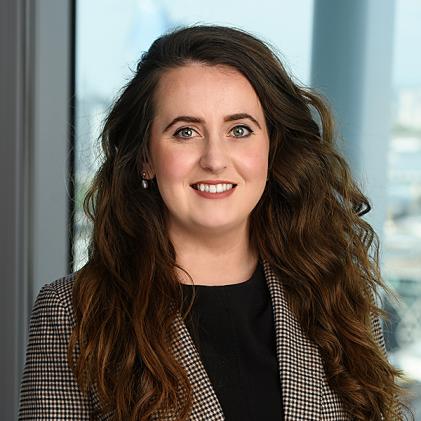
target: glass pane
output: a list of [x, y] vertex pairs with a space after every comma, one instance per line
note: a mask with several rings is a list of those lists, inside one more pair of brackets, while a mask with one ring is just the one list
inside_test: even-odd
[[393, 130], [388, 157], [388, 210], [385, 225], [385, 237], [383, 271], [385, 277], [398, 293], [401, 300], [401, 306], [394, 303], [386, 304], [392, 319], [385, 331], [386, 339], [391, 361], [398, 367], [403, 369], [409, 377], [408, 388], [415, 393], [412, 404], [417, 415], [421, 417], [421, 56], [414, 53], [415, 46], [421, 39], [421, 2], [413, 0], [396, 1], [395, 51], [394, 66]]
[[148, 49], [153, 40], [169, 29], [182, 24], [204, 23], [225, 24], [245, 29], [268, 41], [279, 49], [296, 78], [308, 85], [310, 77], [311, 45], [313, 0], [302, 0], [296, 3], [285, 0], [260, 0], [258, 5], [254, 2], [215, 0], [211, 2], [205, 2], [185, 0], [170, 1], [144, 0], [91, 0], [77, 2], [76, 43], [76, 160], [75, 182], [76, 186], [74, 260], [74, 270], [79, 269], [85, 260], [86, 240], [89, 227], [82, 211], [81, 201], [87, 186], [97, 167], [98, 158], [95, 153], [97, 136], [107, 109], [118, 92], [131, 76], [134, 67], [142, 52]]

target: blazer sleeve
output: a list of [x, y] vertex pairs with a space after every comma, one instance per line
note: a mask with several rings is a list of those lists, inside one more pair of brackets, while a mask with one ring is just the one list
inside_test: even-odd
[[82, 393], [67, 362], [67, 347], [73, 324], [73, 318], [68, 305], [60, 298], [54, 283], [42, 287], [33, 308], [30, 321], [29, 338], [26, 353], [26, 360], [21, 383], [19, 414], [18, 420], [89, 420], [91, 412], [88, 397]]

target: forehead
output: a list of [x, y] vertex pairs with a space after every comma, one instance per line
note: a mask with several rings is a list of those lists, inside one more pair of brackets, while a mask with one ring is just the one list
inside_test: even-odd
[[258, 97], [248, 79], [237, 70], [231, 67], [222, 65], [209, 65], [198, 63], [192, 63], [167, 70], [161, 75], [154, 98], [156, 105], [157, 114], [167, 113], [175, 110], [179, 112], [184, 111], [197, 112], [210, 110], [252, 112], [261, 112], [261, 105]]

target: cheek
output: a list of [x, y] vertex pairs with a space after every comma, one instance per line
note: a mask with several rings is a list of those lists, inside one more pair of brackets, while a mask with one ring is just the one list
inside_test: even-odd
[[255, 148], [251, 151], [243, 156], [240, 162], [244, 173], [244, 177], [251, 181], [259, 182], [261, 178], [266, 180], [267, 175], [268, 163], [268, 152], [267, 148]]
[[157, 151], [155, 163], [157, 175], [157, 178], [163, 182], [180, 181], [186, 177], [194, 162], [194, 157], [190, 154], [176, 148], [174, 149], [164, 149]]

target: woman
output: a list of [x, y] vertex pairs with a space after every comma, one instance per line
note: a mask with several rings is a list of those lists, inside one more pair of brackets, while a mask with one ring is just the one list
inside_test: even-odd
[[291, 81], [277, 57], [263, 42], [240, 30], [218, 26], [194, 26], [176, 30], [156, 40], [138, 63], [136, 74], [123, 91], [107, 117], [101, 138], [105, 157], [85, 201], [85, 209], [94, 223], [88, 262], [79, 272], [45, 286], [38, 296], [33, 312], [21, 398], [20, 419], [213, 420], [400, 420], [398, 373], [387, 361], [374, 295], [384, 287], [377, 264], [377, 236], [361, 216], [371, 210], [367, 199], [357, 187], [343, 158], [335, 150], [331, 115], [319, 96]]

